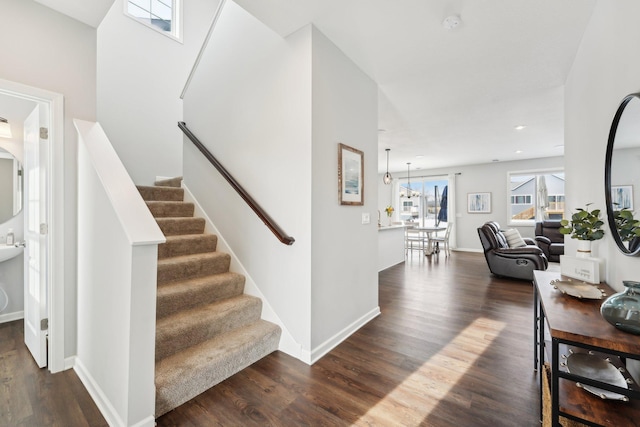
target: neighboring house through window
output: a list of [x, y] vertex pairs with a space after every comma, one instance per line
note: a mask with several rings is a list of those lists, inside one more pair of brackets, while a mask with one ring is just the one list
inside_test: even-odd
[[544, 171], [510, 172], [508, 176], [510, 193], [508, 201], [509, 221], [510, 225], [533, 225], [537, 221], [548, 219], [562, 219], [564, 215], [565, 200], [564, 189], [564, 173], [561, 169], [556, 171]]
[[180, 14], [181, 0], [125, 0], [125, 14], [139, 22], [164, 34], [181, 42]]

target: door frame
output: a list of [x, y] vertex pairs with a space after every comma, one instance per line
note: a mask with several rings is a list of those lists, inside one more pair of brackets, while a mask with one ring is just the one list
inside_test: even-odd
[[48, 317], [48, 370], [53, 373], [73, 367], [65, 365], [65, 332], [64, 281], [65, 275], [64, 216], [64, 98], [62, 94], [57, 93], [11, 81], [0, 79], [0, 93], [49, 105], [49, 163], [47, 167], [48, 212], [47, 219], [49, 238], [48, 251], [48, 290], [47, 295]]

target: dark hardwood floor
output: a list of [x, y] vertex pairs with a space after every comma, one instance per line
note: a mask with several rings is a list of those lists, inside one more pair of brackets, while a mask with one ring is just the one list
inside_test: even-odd
[[73, 370], [52, 374], [45, 369], [39, 369], [24, 343], [23, 320], [0, 324], [0, 427], [39, 427], [50, 426], [71, 427], [82, 426], [98, 427], [108, 426], [97, 407]]
[[[533, 370], [532, 315], [532, 283], [497, 278], [490, 275], [482, 254], [454, 252], [451, 257], [437, 256], [422, 258], [417, 253], [407, 262], [381, 272], [379, 276], [381, 314], [311, 367], [281, 352], [276, 352], [157, 420], [157, 426], [406, 426], [462, 427], [489, 426], [539, 426], [537, 381]], [[21, 321], [0, 326], [0, 425], [39, 426], [58, 425], [62, 426], [105, 425], [72, 370], [54, 375], [33, 368], [31, 358], [21, 348]], [[7, 335], [13, 344], [4, 342]]]

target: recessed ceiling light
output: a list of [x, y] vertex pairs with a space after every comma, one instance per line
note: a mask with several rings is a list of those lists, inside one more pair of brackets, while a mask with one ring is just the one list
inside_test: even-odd
[[519, 131], [524, 129], [527, 127], [524, 125], [518, 125], [514, 127], [514, 129]]
[[416, 159], [420, 159], [424, 157], [423, 155], [416, 155]]
[[516, 150], [515, 152], [516, 154], [520, 154], [524, 151], [520, 150]]

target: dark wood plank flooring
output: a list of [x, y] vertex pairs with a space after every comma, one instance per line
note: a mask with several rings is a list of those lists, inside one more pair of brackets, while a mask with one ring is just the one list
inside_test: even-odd
[[[431, 426], [437, 427], [539, 426], [538, 390], [532, 357], [532, 283], [497, 278], [490, 275], [482, 254], [454, 252], [451, 257], [435, 256], [424, 258], [415, 253], [409, 261], [381, 272], [379, 276], [381, 314], [311, 367], [283, 353], [276, 352], [157, 420], [157, 426]], [[37, 426], [101, 426], [105, 424], [72, 370], [53, 375], [36, 368], [21, 342], [21, 322], [0, 325], [0, 425]]]
[[0, 324], [0, 427], [46, 427], [50, 426], [71, 427], [97, 427], [108, 426], [92, 399], [73, 370], [52, 374], [47, 369], [39, 369], [24, 343], [23, 320]]
[[407, 262], [381, 272], [379, 276], [381, 314], [311, 367], [280, 352], [276, 352], [157, 420], [158, 426], [426, 426], [442, 427], [451, 426], [539, 426], [538, 388], [533, 366], [532, 322], [533, 298], [531, 282], [498, 279], [490, 275], [483, 255], [454, 252], [451, 257], [435, 256], [423, 259], [417, 252]]

